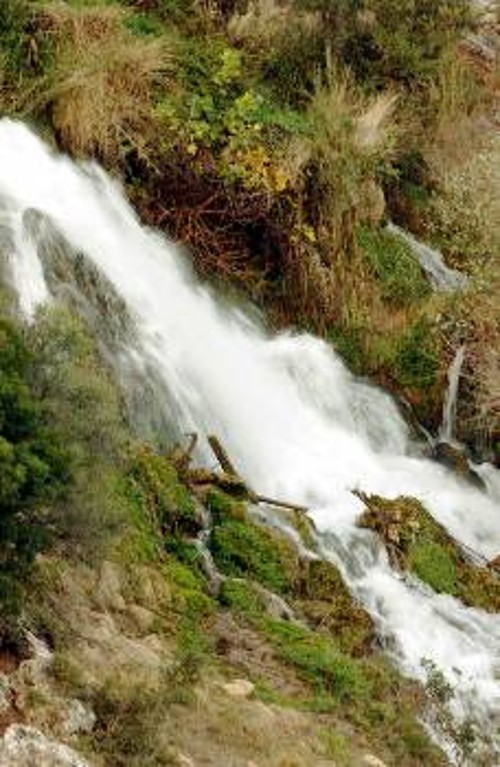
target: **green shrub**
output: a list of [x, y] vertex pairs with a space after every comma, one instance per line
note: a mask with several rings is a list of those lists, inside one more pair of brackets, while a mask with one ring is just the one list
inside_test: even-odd
[[65, 446], [71, 466], [72, 480], [64, 499], [51, 509], [51, 520], [59, 539], [67, 545], [67, 554], [96, 558], [107, 545], [112, 535], [119, 530], [124, 521], [123, 506], [117, 487], [120, 476], [126, 439], [126, 424], [121, 396], [111, 371], [102, 360], [99, 354], [96, 341], [81, 320], [73, 315], [67, 308], [61, 307], [43, 312], [30, 332], [29, 341], [36, 363], [36, 391], [59, 442]]
[[282, 621], [267, 621], [266, 631], [278, 648], [283, 659], [297, 667], [304, 677], [319, 689], [333, 696], [336, 700], [343, 702], [368, 698], [372, 687], [360, 664], [342, 652], [328, 639], [312, 632], [298, 625]]
[[0, 551], [0, 604], [2, 608], [0, 631], [4, 628], [8, 616], [16, 614], [23, 583], [29, 572], [36, 554], [48, 545], [50, 539], [46, 508], [60, 498], [70, 480], [69, 457], [62, 447], [55, 432], [49, 429], [43, 408], [34, 386], [34, 361], [21, 330], [6, 318], [0, 318]]
[[0, 65], [10, 74], [21, 71], [22, 64], [26, 62], [28, 52], [26, 42], [26, 26], [29, 16], [29, 7], [26, 0], [3, 0], [0, 4]]

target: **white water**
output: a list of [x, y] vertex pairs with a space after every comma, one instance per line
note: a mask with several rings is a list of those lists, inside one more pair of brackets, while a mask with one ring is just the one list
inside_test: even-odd
[[459, 383], [465, 355], [465, 346], [462, 345], [457, 349], [448, 371], [448, 387], [445, 398], [443, 408], [443, 419], [439, 435], [440, 441], [451, 443], [453, 439], [456, 419], [457, 402]]
[[452, 269], [445, 264], [442, 254], [438, 251], [419, 241], [409, 233], [389, 221], [386, 229], [407, 243], [417, 258], [422, 268], [427, 275], [434, 289], [439, 292], [450, 292], [458, 290], [464, 287], [468, 279], [460, 272]]
[[500, 617], [465, 608], [451, 597], [436, 595], [416, 582], [408, 582], [391, 570], [385, 555], [370, 533], [354, 526], [362, 504], [350, 491], [354, 487], [392, 497], [405, 493], [421, 498], [455, 537], [489, 558], [500, 551], [500, 509], [493, 499], [463, 483], [438, 464], [413, 456], [407, 428], [389, 396], [356, 380], [326, 344], [308, 335], [271, 337], [240, 311], [221, 307], [209, 291], [195, 282], [174, 247], [157, 234], [143, 228], [115, 185], [95, 166], [79, 167], [53, 154], [24, 126], [4, 119], [0, 124], [0, 235], [23, 312], [29, 318], [50, 296], [33, 233], [25, 226], [27, 210], [35, 209], [50, 217], [55, 227], [75, 249], [86, 254], [124, 300], [136, 326], [133, 355], [152, 365], [174, 400], [182, 431], [217, 432], [250, 485], [261, 493], [306, 504], [323, 534], [325, 552], [340, 564], [353, 588], [373, 615], [390, 654], [407, 674], [424, 679], [421, 658], [431, 658], [457, 686], [456, 716], [472, 715], [490, 735], [500, 714]]

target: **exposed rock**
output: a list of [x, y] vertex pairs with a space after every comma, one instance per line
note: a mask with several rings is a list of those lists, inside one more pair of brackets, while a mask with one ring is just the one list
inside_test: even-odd
[[266, 610], [272, 618], [286, 620], [292, 622], [297, 622], [293, 610], [287, 602], [283, 598], [271, 591], [261, 586], [257, 585], [255, 588], [261, 598]]
[[248, 680], [242, 679], [236, 679], [232, 681], [222, 685], [222, 687], [225, 692], [232, 697], [237, 698], [247, 698], [251, 696], [255, 689], [255, 685]]
[[126, 610], [126, 604], [121, 591], [120, 568], [112, 562], [104, 561], [101, 567], [99, 579], [95, 594], [96, 600], [101, 607], [120, 612]]
[[96, 717], [92, 709], [86, 706], [79, 699], [72, 699], [68, 701], [66, 712], [66, 717], [63, 725], [63, 729], [67, 735], [71, 735], [79, 733], [87, 733], [91, 732], [96, 722]]
[[4, 712], [10, 708], [11, 702], [11, 690], [9, 678], [6, 674], [0, 672], [0, 713]]
[[0, 767], [90, 767], [89, 763], [73, 750], [59, 742], [48, 738], [35, 728], [22, 725], [14, 724], [7, 729], [0, 744]]
[[365, 754], [362, 759], [361, 767], [386, 767], [385, 763], [377, 757], [371, 754]]
[[195, 762], [187, 755], [183, 753], [179, 752], [175, 756], [175, 764], [179, 767], [195, 767]]

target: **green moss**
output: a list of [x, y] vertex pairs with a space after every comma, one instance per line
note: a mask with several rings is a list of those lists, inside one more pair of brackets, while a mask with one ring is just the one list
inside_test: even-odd
[[194, 533], [199, 529], [199, 522], [196, 516], [196, 507], [193, 498], [185, 486], [181, 483], [174, 467], [165, 456], [154, 453], [152, 449], [146, 446], [141, 446], [132, 458], [128, 471], [128, 476], [134, 493], [144, 512], [153, 523], [163, 534]]
[[281, 555], [286, 545], [282, 537], [265, 529], [248, 522], [231, 519], [226, 519], [214, 527], [211, 535], [210, 546], [215, 562], [221, 571], [228, 575], [253, 578], [272, 590], [282, 593], [290, 590], [291, 573], [287, 563]]
[[364, 497], [367, 508], [360, 520], [359, 525], [375, 530], [386, 544], [390, 558], [400, 567], [413, 573], [437, 592], [456, 596], [466, 604], [492, 612], [500, 611], [500, 581], [488, 568], [473, 565], [455, 541], [417, 499], [405, 497], [390, 500], [375, 496]]
[[224, 519], [230, 518], [242, 521], [246, 520], [247, 516], [245, 504], [215, 487], [211, 487], [208, 492], [206, 499], [206, 504], [216, 524]]
[[419, 541], [411, 545], [409, 550], [408, 567], [424, 582], [431, 586], [436, 592], [454, 595], [458, 594], [457, 581], [457, 569], [452, 554], [445, 548], [437, 542], [431, 541]]
[[384, 229], [374, 229], [367, 226], [360, 226], [357, 231], [358, 244], [381, 288], [383, 297], [388, 301], [398, 306], [404, 306], [428, 296], [431, 292], [429, 284], [423, 273], [419, 264], [409, 246], [398, 237]]
[[316, 629], [331, 634], [342, 649], [354, 655], [366, 653], [373, 639], [373, 624], [367, 612], [356, 603], [337, 569], [332, 563], [322, 560], [312, 560], [306, 563], [297, 594], [298, 598], [295, 604]]

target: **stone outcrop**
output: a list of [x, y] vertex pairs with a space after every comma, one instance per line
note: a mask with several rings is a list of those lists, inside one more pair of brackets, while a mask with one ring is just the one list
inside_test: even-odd
[[55, 740], [50, 739], [37, 729], [33, 727], [17, 724], [13, 724], [6, 731], [0, 743], [0, 767], [91, 767], [90, 763], [71, 748]]

